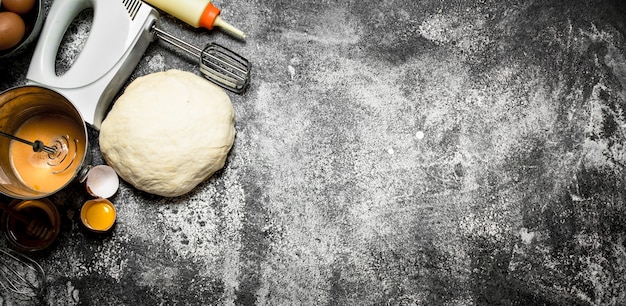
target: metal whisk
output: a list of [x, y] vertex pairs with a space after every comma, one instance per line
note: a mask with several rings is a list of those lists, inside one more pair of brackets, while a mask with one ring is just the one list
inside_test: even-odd
[[18, 141], [31, 146], [32, 147], [34, 152], [39, 152], [43, 151], [49, 154], [55, 154], [56, 152], [56, 148], [47, 146], [41, 141], [40, 140], [36, 140], [33, 142], [29, 141], [13, 135], [7, 133], [1, 132], [0, 131], [0, 136], [6, 137], [13, 140]]
[[226, 89], [239, 94], [245, 91], [249, 83], [251, 66], [248, 60], [227, 48], [215, 43], [210, 43], [206, 45], [204, 49], [198, 48], [160, 29], [154, 24], [153, 29], [157, 37], [190, 54], [200, 59], [200, 71], [205, 78]]
[[25, 255], [7, 248], [0, 248], [0, 289], [14, 293], [17, 298], [34, 298], [39, 296], [43, 291], [45, 283], [45, 274], [42, 268], [36, 261]]

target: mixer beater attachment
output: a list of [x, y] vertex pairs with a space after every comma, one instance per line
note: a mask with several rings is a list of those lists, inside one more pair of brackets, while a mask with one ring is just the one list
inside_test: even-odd
[[245, 91], [249, 83], [250, 77], [251, 64], [247, 59], [225, 47], [215, 43], [210, 43], [206, 45], [204, 49], [200, 49], [160, 29], [154, 24], [152, 28], [157, 37], [171, 44], [181, 50], [198, 58], [200, 63], [200, 71], [206, 79], [226, 89], [235, 93], [240, 94]]
[[17, 298], [33, 298], [37, 297], [43, 292], [45, 281], [45, 274], [42, 267], [34, 260], [27, 256], [7, 248], [0, 248], [0, 288], [15, 294]]

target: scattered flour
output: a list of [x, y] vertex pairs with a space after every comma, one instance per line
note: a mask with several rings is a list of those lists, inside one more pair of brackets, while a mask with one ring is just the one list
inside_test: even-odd
[[57, 73], [61, 74], [70, 68], [83, 48], [91, 31], [91, 25], [93, 13], [93, 10], [87, 10], [77, 16], [77, 17], [67, 30], [62, 40], [57, 53]]
[[357, 21], [351, 18], [352, 16], [346, 11], [335, 9], [337, 10], [327, 11], [316, 16], [317, 20], [316, 26], [309, 31], [305, 32], [286, 30], [283, 34], [286, 40], [303, 41], [312, 41], [324, 45], [339, 45], [354, 44], [358, 43], [362, 35], [361, 30]]
[[80, 301], [79, 296], [79, 290], [75, 288], [75, 287], [71, 282], [71, 281], [66, 282], [67, 294], [66, 305], [78, 305]]
[[426, 19], [419, 27], [418, 33], [423, 37], [440, 45], [447, 45], [452, 46], [463, 53], [474, 53], [482, 50], [490, 43], [490, 39], [485, 33], [485, 21], [484, 16], [471, 17], [473, 19], [465, 19], [461, 17], [439, 14], [435, 14]]
[[423, 131], [417, 131], [415, 134], [415, 138], [418, 140], [420, 140], [424, 139], [425, 135]]
[[527, 228], [521, 228], [520, 231], [520, 237], [522, 241], [526, 244], [528, 244], [532, 243], [532, 242], [535, 237], [535, 233], [533, 232], [529, 232]]
[[290, 65], [287, 66], [288, 70], [291, 80], [293, 80], [295, 75], [296, 71], [294, 67]]
[[164, 56], [160, 54], [156, 54], [149, 59], [148, 64], [149, 70], [153, 72], [164, 71], [166, 70], [166, 65]]

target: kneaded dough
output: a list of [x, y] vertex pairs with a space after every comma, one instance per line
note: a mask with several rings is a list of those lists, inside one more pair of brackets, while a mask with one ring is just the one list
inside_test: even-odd
[[100, 149], [105, 160], [117, 172], [120, 177], [138, 189], [165, 197], [173, 197], [185, 194], [223, 167], [228, 154], [233, 144], [235, 135], [235, 119], [233, 105], [224, 90], [195, 74], [178, 70], [169, 70], [150, 74], [139, 78], [132, 82], [118, 99], [101, 125], [99, 140]]

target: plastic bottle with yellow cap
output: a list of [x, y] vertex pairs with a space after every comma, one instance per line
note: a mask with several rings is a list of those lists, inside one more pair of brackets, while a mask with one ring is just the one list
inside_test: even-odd
[[243, 40], [246, 36], [244, 32], [224, 21], [220, 16], [220, 9], [214, 6], [211, 0], [143, 0], [157, 8], [162, 10], [188, 24], [196, 28], [202, 27], [211, 30], [215, 27], [219, 27], [229, 33]]

